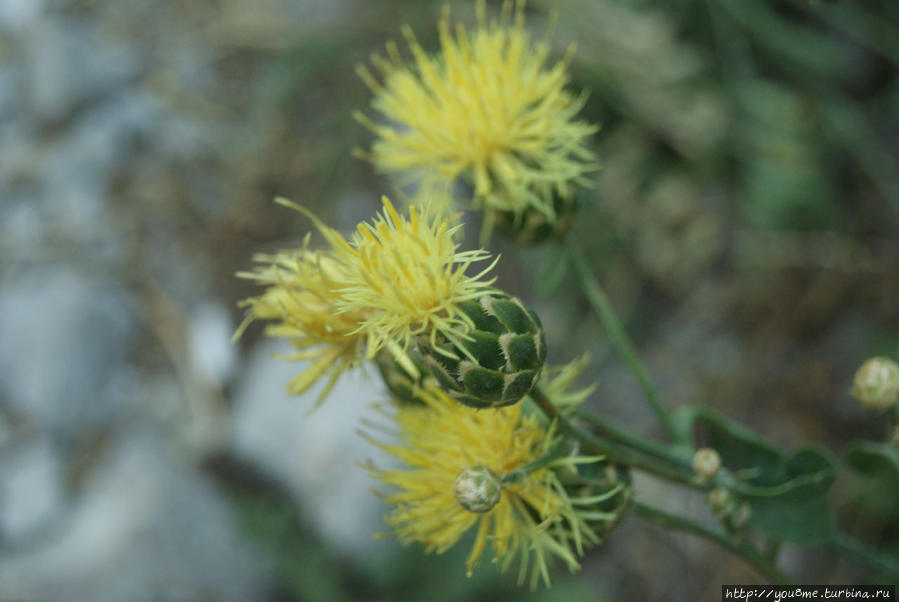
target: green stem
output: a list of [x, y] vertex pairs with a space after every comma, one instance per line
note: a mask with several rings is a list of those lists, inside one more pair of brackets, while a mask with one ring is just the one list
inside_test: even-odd
[[878, 570], [888, 576], [891, 581], [899, 581], [899, 564], [875, 550], [866, 544], [857, 540], [845, 533], [837, 533], [830, 539], [830, 545], [838, 551], [853, 557], [860, 562]]
[[[586, 412], [576, 411], [575, 416], [590, 423], [601, 431], [597, 435], [578, 427], [560, 413], [538, 384], [530, 393], [531, 398], [547, 417], [558, 422], [560, 429], [567, 435], [580, 441], [590, 453], [607, 456], [612, 460], [659, 477], [698, 489], [706, 489], [722, 479], [720, 474], [713, 482], [699, 483], [693, 478], [692, 471], [684, 461], [673, 452], [624, 429], [610, 424], [599, 417]], [[713, 530], [690, 519], [674, 515], [634, 502], [634, 510], [643, 517], [676, 529], [695, 534], [716, 542], [738, 554], [768, 578], [777, 583], [790, 583], [789, 578], [776, 567], [775, 560], [778, 548], [776, 544], [770, 548], [768, 555], [762, 554], [747, 540], [734, 540], [726, 533]], [[894, 580], [899, 579], [899, 565], [867, 545], [845, 534], [838, 533], [829, 542], [832, 548], [882, 572]], [[630, 448], [641, 451], [652, 457], [646, 457], [635, 453]], [[617, 443], [628, 446], [628, 448], [621, 447]]]
[[685, 443], [684, 437], [675, 428], [667, 409], [663, 404], [643, 365], [637, 355], [633, 345], [619, 320], [611, 303], [587, 263], [583, 253], [576, 243], [569, 236], [565, 243], [569, 255], [577, 272], [587, 298], [615, 347], [624, 359], [637, 380], [646, 398], [661, 424], [672, 439], [680, 443]]
[[504, 483], [522, 482], [527, 475], [534, 471], [547, 466], [559, 459], [564, 457], [568, 454], [568, 450], [566, 446], [560, 444], [548, 453], [527, 465], [512, 471], [502, 476], [500, 480]]
[[779, 584], [789, 584], [793, 581], [775, 565], [758, 552], [752, 544], [744, 539], [736, 540], [726, 533], [713, 529], [691, 519], [672, 514], [646, 505], [635, 500], [632, 504], [633, 511], [640, 517], [657, 523], [670, 528], [693, 534], [718, 544], [742, 558], [762, 575], [774, 583]]
[[611, 423], [596, 413], [577, 407], [570, 415], [593, 426], [596, 432], [607, 439], [638, 450], [661, 460], [672, 463], [683, 468], [690, 468], [690, 460], [681, 456], [676, 452], [667, 447], [633, 432], [625, 428]]
[[594, 434], [576, 426], [565, 416], [561, 414], [538, 384], [531, 391], [529, 395], [534, 402], [549, 419], [557, 421], [561, 430], [567, 435], [580, 441], [588, 453], [607, 456], [614, 461], [653, 474], [662, 478], [702, 489], [708, 488], [692, 480], [692, 471], [683, 469], [665, 462], [661, 462], [654, 458], [639, 455], [612, 442], [599, 435]]

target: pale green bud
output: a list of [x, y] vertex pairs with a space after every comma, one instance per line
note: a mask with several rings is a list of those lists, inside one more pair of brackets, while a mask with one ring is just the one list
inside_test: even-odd
[[864, 362], [855, 375], [853, 383], [852, 393], [862, 404], [866, 409], [877, 412], [887, 410], [894, 406], [899, 400], [899, 364], [887, 357], [873, 357]]
[[485, 513], [489, 511], [499, 502], [501, 495], [502, 483], [499, 477], [491, 470], [485, 466], [480, 465], [466, 467], [458, 475], [453, 486], [453, 491], [456, 499], [463, 508], [474, 513]]
[[709, 448], [701, 448], [695, 452], [692, 461], [692, 467], [694, 472], [699, 478], [703, 482], [710, 480], [716, 476], [721, 467], [721, 458], [716, 450]]

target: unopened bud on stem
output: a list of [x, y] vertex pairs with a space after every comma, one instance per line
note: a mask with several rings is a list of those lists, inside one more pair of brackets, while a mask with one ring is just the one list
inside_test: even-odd
[[453, 491], [456, 499], [463, 508], [474, 513], [485, 513], [492, 509], [500, 500], [502, 484], [500, 479], [492, 470], [480, 464], [475, 466], [466, 467], [458, 475], [453, 486]]
[[853, 383], [852, 393], [862, 404], [867, 409], [873, 411], [882, 411], [890, 409], [899, 401], [899, 364], [887, 357], [873, 357], [864, 362], [855, 375]]
[[716, 450], [709, 448], [701, 448], [695, 452], [692, 461], [692, 467], [695, 474], [704, 482], [710, 480], [716, 476], [721, 467], [721, 458]]

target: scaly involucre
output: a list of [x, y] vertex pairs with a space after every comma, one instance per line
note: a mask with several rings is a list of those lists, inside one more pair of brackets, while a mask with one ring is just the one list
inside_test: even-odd
[[575, 98], [565, 89], [570, 52], [559, 62], [548, 66], [548, 44], [544, 41], [533, 43], [524, 26], [523, 2], [518, 2], [513, 14], [511, 3], [504, 4], [502, 18], [488, 22], [484, 2], [477, 2], [477, 27], [469, 33], [460, 23], [452, 31], [448, 8], [439, 23], [440, 53], [431, 57], [423, 50], [409, 27], [402, 29], [413, 58], [407, 66], [394, 43], [387, 44], [388, 58], [376, 56], [372, 59], [381, 81], [362, 66], [358, 72], [375, 94], [373, 106], [384, 118], [381, 124], [357, 112], [356, 118], [378, 136], [369, 154], [365, 154], [381, 172], [404, 174], [423, 188], [422, 195], [442, 199], [460, 177], [474, 189], [471, 201], [475, 207], [520, 213], [531, 206], [552, 218], [554, 193], [568, 198], [575, 183], [587, 184], [584, 175], [596, 168], [595, 158], [584, 142], [598, 127], [573, 119], [584, 103], [583, 97]]
[[469, 576], [488, 546], [492, 548], [494, 559], [505, 571], [516, 556], [520, 557], [519, 583], [531, 572], [531, 587], [541, 580], [549, 586], [547, 560], [554, 556], [563, 560], [572, 572], [579, 567], [577, 560], [585, 545], [599, 541], [553, 471], [563, 465], [570, 471], [577, 464], [595, 461], [599, 458], [562, 457], [503, 485], [500, 501], [488, 512], [477, 514], [463, 509], [454, 496], [453, 486], [456, 478], [466, 467], [483, 466], [501, 476], [523, 468], [546, 456], [559, 442], [552, 429], [541, 425], [535, 416], [524, 415], [521, 404], [490, 411], [473, 411], [454, 402], [438, 388], [428, 388], [419, 395], [424, 405], [402, 405], [389, 415], [399, 428], [399, 442], [394, 444], [368, 439], [399, 459], [404, 467], [397, 469], [385, 469], [369, 466], [372, 475], [393, 490], [382, 495], [394, 507], [386, 519], [403, 543], [422, 543], [428, 551], [444, 552], [477, 524], [475, 541], [466, 562]]

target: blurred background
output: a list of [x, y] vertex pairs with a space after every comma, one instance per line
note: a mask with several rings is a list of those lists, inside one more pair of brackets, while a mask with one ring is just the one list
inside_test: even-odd
[[[372, 215], [390, 185], [349, 153], [371, 139], [349, 115], [371, 101], [353, 69], [409, 22], [426, 48], [434, 48], [440, 3], [408, 0], [0, 0], [0, 597], [58, 600], [719, 600], [721, 583], [755, 583], [760, 579], [738, 559], [690, 536], [668, 533], [633, 517], [584, 559], [582, 572], [571, 577], [557, 566], [552, 590], [528, 593], [485, 561], [471, 580], [463, 575], [467, 541], [441, 557], [372, 537], [387, 530], [360, 461], [379, 456], [356, 433], [368, 404], [385, 398], [373, 370], [344, 379], [324, 407], [309, 415], [316, 392], [288, 399], [285, 384], [300, 369], [271, 357], [285, 349], [253, 326], [235, 346], [229, 340], [242, 315], [236, 301], [258, 292], [233, 274], [251, 266], [251, 254], [295, 246], [311, 225], [270, 200], [277, 194], [293, 198], [342, 230]], [[557, 10], [557, 56], [576, 41], [571, 87], [591, 94], [583, 116], [604, 126], [594, 140], [602, 165], [574, 228], [669, 404], [703, 403], [758, 429], [786, 450], [813, 441], [839, 452], [851, 438], [884, 439], [886, 419], [865, 413], [848, 394], [853, 372], [866, 357], [899, 353], [899, 4], [892, 0], [824, 2], [805, 0], [547, 0], [529, 2], [529, 25], [541, 34], [549, 10]], [[554, 245], [519, 250], [497, 235], [490, 250], [504, 256], [498, 271], [501, 287], [530, 301], [548, 327], [551, 363], [564, 363], [588, 349], [599, 388], [590, 403], [613, 419], [643, 433], [660, 434], [628, 370], [616, 357]], [[865, 483], [843, 475], [832, 493], [840, 527], [879, 547], [899, 551], [899, 529], [894, 504], [866, 506]], [[859, 583], [874, 577], [829, 551], [784, 547], [781, 562], [800, 582]], [[637, 492], [647, 501], [709, 519], [701, 498], [640, 478]], [[473, 23], [473, 4], [459, 1], [454, 15]], [[476, 239], [478, 217], [469, 215], [469, 245]]]

